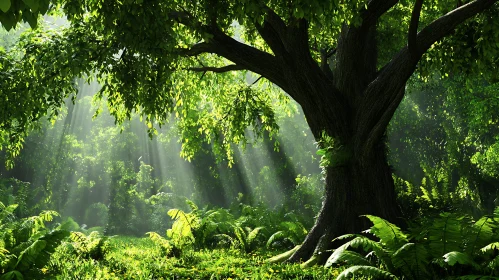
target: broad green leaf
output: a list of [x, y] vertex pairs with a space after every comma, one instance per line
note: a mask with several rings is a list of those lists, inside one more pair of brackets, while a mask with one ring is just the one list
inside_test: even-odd
[[362, 276], [368, 277], [374, 279], [398, 279], [396, 276], [387, 271], [371, 266], [364, 266], [360, 265], [358, 266], [353, 266], [346, 269], [337, 276], [336, 280], [349, 280], [353, 277]]
[[0, 0], [0, 10], [4, 12], [5, 13], [7, 13], [9, 10], [11, 6], [11, 0]]
[[33, 12], [37, 12], [39, 8], [39, 5], [40, 1], [36, 0], [22, 0]]

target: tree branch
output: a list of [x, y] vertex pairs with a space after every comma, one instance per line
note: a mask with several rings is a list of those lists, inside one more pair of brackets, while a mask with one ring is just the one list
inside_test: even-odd
[[232, 38], [220, 30], [213, 27], [209, 32], [214, 35], [212, 41], [213, 53], [223, 57], [248, 70], [263, 76], [273, 83], [280, 87], [284, 90], [288, 92], [289, 88], [287, 81], [284, 75], [284, 68], [279, 60], [275, 56], [240, 42]]
[[358, 108], [358, 113], [356, 117], [356, 126], [358, 131], [365, 131], [357, 140], [356, 146], [361, 150], [363, 149], [368, 150], [378, 141], [385, 131], [388, 124], [404, 94], [405, 84], [414, 71], [418, 62], [424, 53], [430, 48], [432, 44], [450, 34], [457, 25], [492, 6], [497, 0], [475, 0], [465, 5], [461, 6], [432, 22], [416, 35], [416, 55], [410, 52], [407, 46], [398, 52], [390, 62], [385, 65], [374, 80], [370, 83]]
[[334, 77], [333, 73], [328, 62], [328, 58], [334, 54], [334, 52], [329, 51], [329, 53], [327, 49], [321, 49], [320, 52], [321, 62], [320, 66], [325, 75], [332, 81]]
[[408, 35], [408, 47], [411, 54], [412, 55], [417, 56], [417, 47], [416, 43], [417, 37], [417, 30], [418, 28], [420, 15], [423, 3], [423, 0], [416, 0], [415, 4], [414, 5], [412, 13], [411, 18]]
[[207, 72], [222, 73], [232, 71], [246, 70], [245, 68], [235, 64], [233, 64], [225, 66], [221, 67], [211, 67], [207, 66], [199, 67], [191, 67], [185, 69], [187, 70], [197, 72]]
[[457, 8], [436, 20], [431, 23], [418, 33], [417, 38], [417, 51], [418, 55], [421, 55], [429, 49], [434, 43], [448, 35], [455, 29], [457, 25], [485, 10], [489, 8], [499, 0], [476, 0]]

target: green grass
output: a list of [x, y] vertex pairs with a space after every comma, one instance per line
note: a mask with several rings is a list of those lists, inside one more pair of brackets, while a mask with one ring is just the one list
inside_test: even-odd
[[182, 253], [180, 257], [164, 257], [160, 248], [147, 238], [121, 237], [109, 238], [104, 257], [99, 260], [84, 258], [76, 254], [69, 243], [59, 248], [44, 272], [48, 279], [182, 279], [334, 279], [338, 272], [318, 266], [304, 269], [298, 264], [271, 264], [264, 262], [268, 258], [280, 252], [259, 251], [249, 254], [236, 250], [227, 249], [203, 250], [198, 251], [188, 250]]

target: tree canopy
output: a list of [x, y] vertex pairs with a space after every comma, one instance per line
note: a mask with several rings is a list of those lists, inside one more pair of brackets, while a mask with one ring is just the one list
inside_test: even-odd
[[[57, 30], [48, 30], [42, 26], [24, 35], [19, 48], [12, 52], [1, 54], [2, 86], [4, 108], [1, 120], [2, 140], [14, 149], [30, 124], [49, 112], [56, 114], [64, 98], [75, 93], [74, 78], [81, 76], [90, 77], [96, 74], [103, 87], [99, 96], [106, 96], [112, 112], [119, 122], [130, 116], [131, 111], [137, 110], [151, 122], [167, 122], [172, 112], [182, 119], [185, 151], [187, 156], [195, 150], [193, 133], [201, 133], [210, 141], [223, 133], [225, 142], [238, 142], [244, 140], [244, 128], [250, 125], [271, 131], [276, 129], [270, 96], [284, 98], [273, 86], [256, 87], [248, 86], [246, 75], [230, 73], [237, 70], [253, 72], [264, 77], [259, 82], [269, 81], [281, 88], [302, 105], [307, 102], [307, 97], [295, 93], [294, 86], [289, 80], [290, 71], [299, 72], [302, 63], [317, 65], [316, 70], [342, 66], [341, 56], [335, 54], [342, 26], [378, 27], [377, 46], [371, 46], [374, 51], [364, 55], [378, 60], [376, 67], [377, 75], [388, 74], [391, 58], [400, 57], [409, 38], [414, 37], [417, 53], [429, 51], [419, 68], [422, 75], [429, 74], [431, 69], [440, 69], [443, 76], [464, 69], [469, 72], [484, 73], [497, 80], [497, 71], [487, 71], [497, 66], [499, 23], [494, 18], [498, 11], [497, 5], [453, 31], [455, 25], [492, 5], [495, 1], [473, 1], [456, 9], [456, 1], [427, 1], [419, 8], [411, 1], [266, 1], [208, 1], [52, 1], [49, 6], [54, 13], [62, 11], [71, 23], [69, 27]], [[3, 26], [8, 29], [23, 19], [31, 23], [30, 14], [44, 13], [48, 8], [48, 1], [36, 5], [30, 1], [4, 1], [1, 14]], [[340, 106], [343, 95], [332, 94], [331, 107]], [[347, 72], [357, 69], [343, 70], [335, 76], [338, 80]], [[351, 55], [365, 52], [352, 46]], [[440, 40], [452, 31], [459, 35]], [[332, 75], [327, 69], [319, 75]], [[308, 79], [306, 73], [297, 73], [304, 79]], [[255, 124], [256, 116], [260, 116], [260, 122]]]

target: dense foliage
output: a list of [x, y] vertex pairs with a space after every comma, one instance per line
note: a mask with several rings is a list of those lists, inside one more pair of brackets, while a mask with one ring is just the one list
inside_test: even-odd
[[[497, 0], [454, 1], [450, 0], [261, 1], [57, 0], [0, 0], [0, 24], [12, 33], [0, 32], [0, 154], [6, 166], [0, 168], [0, 280], [32, 278], [87, 279], [172, 278], [262, 278], [349, 279], [353, 277], [404, 279], [485, 279], [499, 277], [499, 168], [498, 105], [499, 25]], [[27, 22], [33, 29], [23, 27], [15, 29], [20, 22]], [[276, 262], [305, 262], [300, 266]]]

